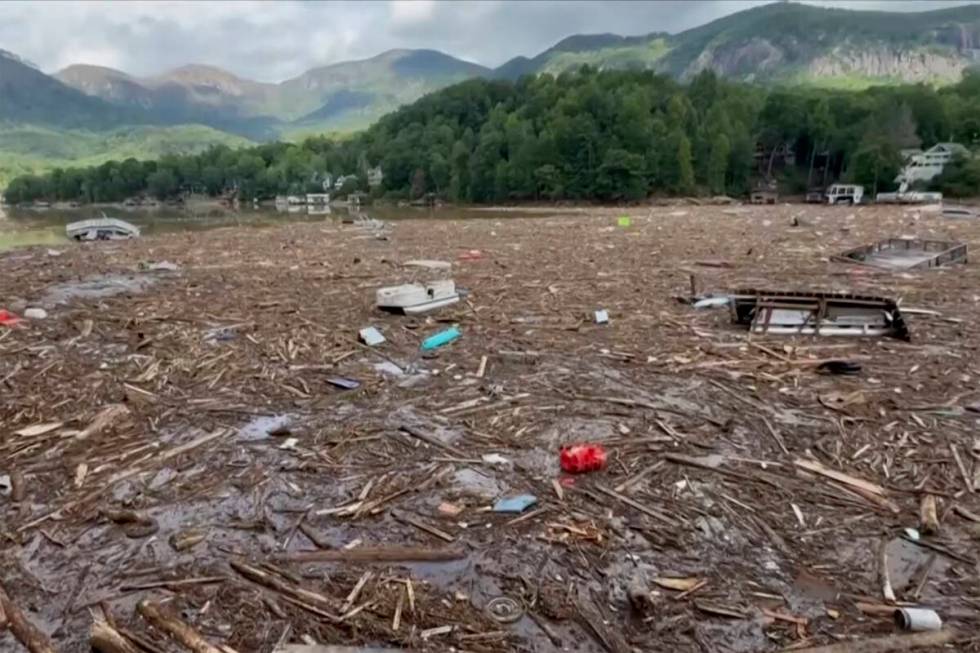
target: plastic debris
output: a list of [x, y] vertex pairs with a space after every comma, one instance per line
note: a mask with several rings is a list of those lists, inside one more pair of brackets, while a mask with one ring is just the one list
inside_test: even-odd
[[7, 474], [0, 474], [0, 495], [7, 496], [11, 494], [12, 490], [12, 482], [10, 476]]
[[359, 336], [362, 342], [369, 346], [376, 346], [386, 342], [385, 338], [378, 329], [372, 326], [364, 328], [359, 331]]
[[942, 629], [942, 619], [935, 610], [920, 608], [901, 608], [894, 611], [895, 624], [904, 630], [909, 631], [934, 631]]
[[499, 623], [506, 624], [517, 622], [524, 616], [524, 609], [521, 603], [510, 597], [506, 596], [501, 596], [491, 599], [486, 606], [485, 611], [488, 616]]
[[852, 361], [840, 360], [830, 360], [819, 365], [817, 369], [823, 373], [838, 375], [855, 375], [861, 372], [862, 366], [858, 363]]
[[173, 262], [167, 261], [162, 261], [160, 262], [155, 262], [151, 263], [147, 262], [141, 262], [138, 267], [141, 271], [158, 272], [171, 272], [179, 270], [179, 266]]
[[480, 250], [472, 249], [462, 253], [458, 256], [458, 260], [463, 261], [474, 261], [483, 259], [483, 254]]
[[327, 383], [346, 390], [351, 390], [360, 387], [361, 383], [356, 380], [343, 377], [331, 377], [327, 379]]
[[420, 348], [424, 351], [432, 350], [454, 341], [462, 335], [460, 330], [456, 327], [445, 330], [431, 336], [423, 341]]
[[631, 218], [628, 216], [619, 216], [617, 223], [619, 227], [631, 227]]
[[609, 322], [609, 318], [608, 311], [603, 309], [595, 311], [594, 317], [597, 324], [605, 324]]
[[204, 338], [205, 341], [221, 341], [221, 342], [233, 340], [237, 338], [237, 333], [234, 327], [217, 327], [219, 328], [212, 329], [205, 333]]
[[524, 494], [506, 498], [499, 499], [493, 506], [493, 511], [500, 513], [520, 513], [538, 502], [536, 496]]
[[607, 456], [605, 449], [599, 444], [578, 444], [563, 448], [560, 452], [560, 464], [563, 471], [570, 473], [584, 473], [601, 470], [605, 467]]
[[397, 365], [389, 361], [383, 361], [374, 365], [374, 369], [384, 375], [399, 377], [404, 376], [405, 373], [403, 369]]
[[456, 504], [448, 502], [443, 502], [437, 507], [437, 511], [442, 515], [448, 517], [455, 517], [462, 513], [463, 508]]
[[480, 457], [484, 463], [495, 465], [508, 465], [512, 462], [507, 458], [499, 454], [495, 453], [489, 454], [484, 454]]
[[729, 296], [713, 296], [711, 297], [705, 297], [694, 302], [693, 307], [696, 309], [703, 309], [724, 307], [730, 305], [731, 301]]
[[451, 262], [436, 260], [418, 259], [420, 260], [414, 260], [406, 261], [403, 265], [407, 267], [415, 267], [436, 270], [447, 270], [451, 268]]
[[25, 318], [33, 320], [40, 320], [44, 319], [48, 317], [47, 311], [42, 308], [33, 307], [25, 310], [24, 315]]
[[4, 326], [10, 328], [17, 326], [22, 321], [21, 318], [10, 312], [4, 309], [0, 309], [0, 326]]

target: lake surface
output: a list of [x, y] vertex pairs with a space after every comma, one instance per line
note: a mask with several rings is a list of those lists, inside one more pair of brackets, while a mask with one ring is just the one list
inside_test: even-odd
[[164, 208], [151, 210], [87, 207], [72, 209], [19, 209], [8, 207], [0, 207], [0, 251], [35, 245], [60, 246], [70, 242], [65, 234], [65, 225], [76, 221], [106, 216], [120, 218], [140, 227], [143, 235], [204, 230], [232, 226], [261, 228], [292, 222], [329, 222], [360, 217], [394, 220], [429, 218], [449, 219], [522, 217], [558, 213], [559, 209], [519, 209], [493, 210], [451, 207], [434, 209], [385, 206], [377, 207], [371, 206], [356, 210], [335, 207], [310, 209], [297, 207], [281, 211], [271, 207], [266, 208], [233, 210], [216, 208], [196, 211], [185, 209]]

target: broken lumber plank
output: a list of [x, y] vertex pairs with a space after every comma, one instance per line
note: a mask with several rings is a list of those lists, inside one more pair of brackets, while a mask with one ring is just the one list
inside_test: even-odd
[[963, 478], [965, 486], [967, 491], [972, 493], [976, 491], [971, 478], [959, 453], [956, 447], [952, 443], [948, 445], [956, 464]]
[[[157, 455], [152, 457], [155, 464], [160, 464], [210, 442], [232, 433], [232, 429], [220, 428], [212, 432], [202, 435], [190, 441], [167, 450]], [[107, 484], [110, 486], [118, 482], [129, 478], [147, 470], [137, 467], [131, 467], [118, 473], [109, 478]]]
[[95, 616], [90, 629], [90, 644], [93, 650], [103, 653], [141, 653], [141, 649], [131, 642], [104, 619], [100, 616]]
[[460, 458], [467, 458], [466, 454], [457, 448], [443, 442], [434, 436], [409, 425], [402, 425], [399, 430], [426, 443], [448, 452]]
[[609, 653], [627, 653], [631, 650], [620, 631], [607, 625], [610, 621], [605, 618], [598, 606], [580, 592], [572, 598], [572, 603], [576, 610], [579, 624]]
[[881, 486], [830, 468], [817, 461], [801, 459], [795, 459], [794, 464], [799, 468], [825, 477], [847, 486], [870, 501], [886, 508], [895, 513], [900, 512], [900, 508], [893, 502], [887, 498], [887, 491]]
[[679, 522], [673, 518], [660, 512], [650, 508], [634, 500], [600, 484], [596, 484], [596, 489], [603, 493], [616, 499], [655, 519], [671, 526], [678, 526]]
[[405, 514], [398, 511], [393, 510], [389, 512], [396, 520], [414, 527], [449, 543], [453, 542], [455, 538], [451, 535], [416, 518], [410, 515]]
[[743, 480], [761, 482], [779, 489], [779, 486], [774, 481], [764, 478], [731, 470], [723, 467], [726, 461], [723, 457], [717, 464], [708, 463], [706, 460], [680, 454], [666, 453], [664, 459], [677, 464], [691, 466], [715, 472]]
[[286, 600], [327, 619], [334, 623], [338, 623], [342, 620], [338, 614], [339, 602], [323, 595], [286, 582], [275, 576], [253, 566], [232, 559], [229, 564], [238, 573], [247, 579], [255, 583], [277, 592]]
[[273, 650], [273, 653], [407, 653], [410, 649], [379, 648], [375, 647], [347, 646], [337, 645], [307, 644], [286, 644]]
[[18, 641], [31, 653], [56, 653], [47, 636], [29, 620], [12, 600], [1, 584], [0, 586], [0, 613], [3, 614], [6, 626], [14, 637]]
[[943, 630], [939, 631], [924, 632], [907, 635], [893, 635], [870, 639], [858, 640], [802, 649], [796, 649], [797, 653], [884, 653], [945, 645], [955, 638], [956, 632], [952, 630]]
[[277, 559], [295, 562], [433, 562], [459, 560], [467, 556], [463, 550], [453, 548], [433, 549], [420, 547], [400, 546], [391, 547], [361, 547], [345, 550], [341, 549], [297, 552], [282, 555]]
[[194, 653], [227, 653], [221, 649], [211, 644], [190, 626], [181, 620], [161, 604], [147, 600], [144, 600], [137, 604], [137, 610], [141, 616], [157, 629], [167, 634], [173, 639]]

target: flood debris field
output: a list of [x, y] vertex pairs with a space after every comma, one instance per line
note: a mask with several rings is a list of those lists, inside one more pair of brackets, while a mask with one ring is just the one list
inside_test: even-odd
[[[0, 574], [8, 616], [13, 605], [61, 651], [82, 651], [117, 634], [132, 651], [270, 651], [304, 643], [428, 651], [773, 651], [851, 642], [855, 652], [868, 640], [892, 635], [977, 651], [980, 452], [978, 362], [980, 267], [975, 263], [933, 270], [892, 271], [835, 263], [829, 257], [862, 244], [902, 235], [977, 244], [980, 225], [897, 207], [691, 206], [609, 210], [521, 219], [415, 220], [395, 223], [382, 240], [371, 230], [340, 224], [292, 224], [270, 229], [235, 229], [9, 252], [0, 256], [0, 308], [44, 307], [49, 316], [0, 333]], [[692, 274], [699, 293], [737, 288], [842, 291], [900, 299], [912, 340], [755, 335], [731, 324], [727, 310], [695, 310], [689, 303]], [[414, 281], [426, 272], [401, 265], [412, 258], [449, 260], [464, 301], [426, 316], [387, 315], [373, 307], [377, 287]], [[609, 455], [604, 470], [570, 476], [558, 467], [562, 445], [600, 443]], [[943, 618], [943, 631], [902, 636], [892, 618], [896, 605], [932, 608]], [[423, 355], [422, 339], [457, 324], [462, 337]], [[537, 499], [521, 513], [495, 512], [495, 501], [523, 494]], [[834, 358], [860, 364], [857, 375], [822, 374], [821, 363]], [[357, 341], [358, 329], [377, 326], [387, 342], [371, 348]], [[0, 650], [21, 650], [10, 630], [0, 634]], [[327, 381], [338, 377], [360, 383], [352, 390]], [[594, 323], [599, 309], [609, 311], [608, 324]]]

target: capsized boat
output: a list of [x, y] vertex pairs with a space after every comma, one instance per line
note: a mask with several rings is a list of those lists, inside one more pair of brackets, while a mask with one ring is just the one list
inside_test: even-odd
[[69, 238], [80, 241], [129, 239], [140, 237], [140, 229], [134, 225], [119, 219], [103, 217], [95, 219], [85, 220], [71, 223], [66, 226], [66, 233]]
[[460, 298], [453, 280], [440, 280], [422, 284], [421, 282], [381, 288], [376, 291], [376, 305], [382, 310], [413, 315], [424, 313], [456, 303]]

